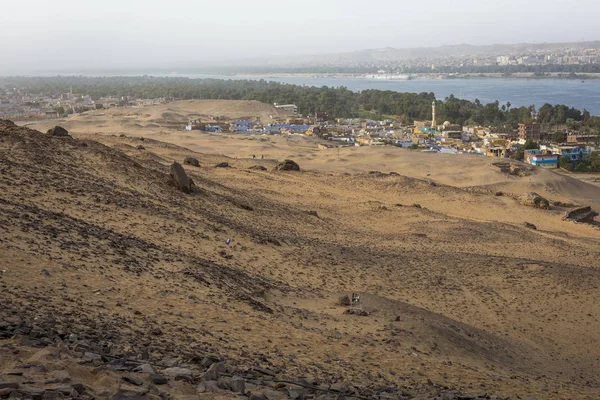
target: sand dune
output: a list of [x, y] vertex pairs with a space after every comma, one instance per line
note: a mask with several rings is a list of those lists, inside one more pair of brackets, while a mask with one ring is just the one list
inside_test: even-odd
[[[598, 205], [598, 187], [549, 171], [535, 170], [523, 178], [504, 174], [487, 158], [431, 154], [386, 148], [318, 149], [314, 139], [298, 137], [246, 137], [185, 132], [161, 127], [162, 133], [138, 127], [120, 137], [121, 122], [96, 130], [74, 118], [68, 122], [74, 138], [59, 138], [11, 128], [1, 135], [0, 249], [7, 273], [1, 275], [2, 301], [26, 320], [105, 343], [114, 354], [150, 352], [157, 360], [173, 358], [193, 359], [194, 354], [222, 354], [236, 371], [248, 371], [257, 366], [274, 369], [280, 377], [303, 378], [324, 385], [344, 380], [365, 393], [380, 393], [384, 387], [399, 387], [415, 398], [433, 398], [446, 390], [537, 398], [596, 398], [600, 395], [599, 364], [600, 231], [592, 226], [562, 221], [563, 207], [540, 210], [522, 205], [512, 196], [535, 190], [551, 199]], [[182, 161], [187, 154], [198, 158], [202, 167], [184, 166], [198, 189], [189, 196], [179, 192], [169, 183], [168, 166], [174, 160]], [[347, 314], [338, 297], [360, 292], [360, 308], [366, 315]], [[302, 172], [273, 171], [279, 160], [291, 157], [300, 163]], [[248, 170], [252, 165], [263, 165], [268, 171]], [[265, 159], [252, 160], [252, 154], [265, 154]], [[226, 160], [231, 168], [213, 167]]]

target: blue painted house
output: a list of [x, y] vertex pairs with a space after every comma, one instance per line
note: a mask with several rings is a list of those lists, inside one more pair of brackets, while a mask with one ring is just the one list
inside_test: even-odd
[[230, 130], [233, 132], [247, 132], [256, 126], [257, 124], [256, 122], [244, 120], [239, 120], [231, 122], [230, 126]]

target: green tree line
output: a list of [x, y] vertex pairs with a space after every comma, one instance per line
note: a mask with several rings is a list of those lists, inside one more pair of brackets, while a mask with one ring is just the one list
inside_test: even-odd
[[497, 101], [483, 105], [479, 100], [471, 101], [456, 98], [452, 95], [442, 100], [436, 99], [434, 93], [408, 93], [378, 90], [351, 91], [344, 87], [322, 87], [304, 86], [259, 80], [230, 80], [152, 77], [148, 76], [128, 77], [13, 77], [0, 79], [0, 84], [7, 88], [23, 88], [29, 92], [56, 96], [69, 91], [72, 85], [73, 92], [90, 95], [95, 100], [101, 97], [136, 98], [209, 99], [256, 100], [267, 103], [293, 103], [297, 105], [301, 114], [321, 113], [331, 118], [347, 118], [362, 115], [394, 116], [405, 122], [431, 119], [431, 102], [436, 101], [438, 122], [447, 121], [463, 125], [472, 124], [491, 126], [509, 125], [515, 127], [518, 123], [532, 121], [536, 115], [539, 122], [552, 125], [569, 124], [574, 128], [600, 129], [600, 117], [592, 116], [585, 110], [580, 110], [563, 105], [544, 105], [537, 111], [534, 106], [524, 107], [512, 107], [510, 103], [501, 104]]

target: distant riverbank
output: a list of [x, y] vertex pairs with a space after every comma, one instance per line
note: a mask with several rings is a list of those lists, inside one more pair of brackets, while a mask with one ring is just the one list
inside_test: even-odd
[[546, 73], [541, 75], [527, 72], [528, 73], [514, 73], [510, 74], [500, 73], [481, 73], [449, 74], [435, 73], [403, 74], [397, 74], [404, 76], [399, 78], [386, 78], [390, 74], [361, 74], [339, 73], [277, 73], [255, 74], [246, 74], [242, 73], [227, 75], [218, 75], [221, 76], [228, 76], [245, 79], [285, 78], [293, 77], [300, 78], [326, 78], [349, 79], [365, 79], [388, 80], [432, 80], [437, 79], [441, 80], [446, 79], [570, 79], [577, 80], [600, 79], [600, 73], [580, 74], [556, 73]]

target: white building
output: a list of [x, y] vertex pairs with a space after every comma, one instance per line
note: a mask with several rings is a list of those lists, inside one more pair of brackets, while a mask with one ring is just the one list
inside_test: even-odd
[[298, 111], [298, 107], [294, 104], [278, 105], [280, 104], [274, 103], [275, 108], [276, 108], [283, 111], [288, 115], [294, 116], [297, 115]]

